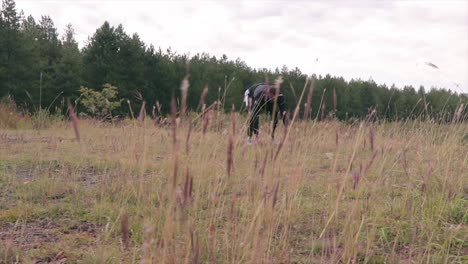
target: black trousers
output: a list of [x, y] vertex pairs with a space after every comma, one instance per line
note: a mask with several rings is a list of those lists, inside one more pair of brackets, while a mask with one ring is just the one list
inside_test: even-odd
[[260, 134], [259, 133], [259, 116], [264, 107], [265, 108], [268, 115], [271, 115], [273, 119], [273, 128], [272, 132], [271, 137], [274, 138], [274, 134], [278, 123], [279, 108], [278, 110], [277, 108], [273, 115], [273, 102], [267, 102], [262, 105], [259, 103], [254, 104], [249, 120], [249, 124], [248, 135], [250, 137], [255, 134], [256, 135]]

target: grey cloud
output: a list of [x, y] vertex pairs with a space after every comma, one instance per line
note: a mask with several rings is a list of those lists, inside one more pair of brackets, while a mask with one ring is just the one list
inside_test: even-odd
[[[227, 54], [229, 58], [239, 57], [252, 66], [272, 68], [285, 64], [289, 67], [300, 66], [303, 72], [318, 71], [323, 74], [328, 72], [334, 75], [342, 75], [348, 78], [358, 77], [366, 79], [371, 75], [383, 82], [409, 82], [414, 85], [423, 82], [441, 84], [447, 79], [453, 79], [467, 89], [468, 30], [466, 2], [388, 1], [184, 1], [140, 1], [136, 2], [116, 1], [44, 1], [38, 2], [17, 0], [17, 7], [25, 9], [25, 14], [33, 13], [36, 19], [39, 14], [50, 14], [60, 31], [68, 21], [73, 24], [81, 41], [91, 35], [106, 19], [115, 24], [122, 23], [129, 34], [137, 31], [144, 42], [166, 49], [170, 45], [180, 53], [207, 52], [214, 55]], [[415, 69], [416, 60], [421, 57], [442, 65], [438, 76], [434, 74], [427, 76]], [[310, 60], [320, 56], [320, 60], [315, 66]], [[444, 72], [442, 68], [450, 68], [450, 72]]]
[[230, 6], [231, 10], [236, 12], [233, 17], [236, 20], [256, 20], [263, 19], [271, 17], [277, 17], [282, 16], [284, 12], [284, 8], [280, 5], [279, 5], [271, 1], [268, 5], [260, 6], [262, 7], [257, 7], [247, 4], [245, 2], [241, 4], [236, 6]]

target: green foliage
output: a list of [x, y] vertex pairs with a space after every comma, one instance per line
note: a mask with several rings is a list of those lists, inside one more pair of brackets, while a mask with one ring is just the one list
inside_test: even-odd
[[63, 115], [61, 115], [59, 111], [57, 111], [53, 114], [47, 109], [40, 109], [36, 111], [31, 115], [31, 117], [32, 125], [34, 129], [45, 129], [50, 128], [53, 124], [58, 122], [63, 121]]
[[92, 89], [84, 87], [80, 87], [80, 102], [84, 107], [86, 113], [94, 117], [103, 118], [107, 117], [111, 115], [113, 110], [117, 109], [120, 105], [120, 101], [117, 100], [117, 96], [118, 92], [116, 87], [106, 83], [101, 91], [96, 91]]
[[[152, 45], [147, 46], [136, 33], [132, 35], [126, 33], [122, 25], [113, 26], [108, 22], [104, 22], [89, 39], [86, 45], [80, 51], [72, 25], [67, 25], [64, 34], [60, 37], [51, 17], [43, 15], [38, 22], [31, 15], [24, 18], [22, 14], [16, 11], [15, 0], [3, 0], [0, 18], [0, 97], [12, 96], [19, 107], [26, 107], [30, 110], [50, 105], [52, 110], [67, 98], [74, 100], [80, 95], [79, 86], [100, 87], [107, 82], [119, 87], [118, 99], [131, 100], [131, 105], [136, 109], [140, 108], [142, 101], [133, 97], [136, 91], [140, 92], [147, 103], [147, 112], [151, 112], [157, 101], [161, 104], [163, 113], [170, 112], [170, 102], [173, 95], [180, 100], [180, 85], [183, 78], [188, 74], [190, 85], [187, 100], [188, 110], [195, 110], [199, 106], [200, 96], [205, 86], [209, 88], [205, 103], [209, 106], [220, 99], [225, 111], [230, 111], [233, 105], [236, 109], [242, 108], [243, 90], [255, 83], [268, 81], [271, 85], [277, 77], [282, 75], [284, 80], [281, 91], [285, 96], [291, 112], [296, 106], [298, 97], [301, 93], [308, 76], [297, 68], [289, 69], [285, 66], [274, 70], [264, 69], [253, 69], [240, 59], [229, 59], [227, 55], [217, 57], [204, 53], [192, 55], [179, 54], [169, 49], [165, 51], [156, 48]], [[468, 95], [458, 94], [448, 90], [406, 86], [401, 89], [393, 85], [389, 87], [377, 84], [372, 80], [363, 81], [359, 79], [347, 81], [340, 77], [327, 75], [325, 76], [314, 76], [316, 80], [311, 109], [310, 117], [320, 119], [322, 105], [325, 105], [325, 117], [332, 116], [340, 120], [365, 119], [371, 109], [376, 109], [376, 115], [381, 120], [404, 120], [420, 118], [446, 122], [451, 122], [460, 104], [466, 105], [460, 118], [465, 121], [468, 117]], [[114, 114], [125, 115], [129, 113], [129, 108], [123, 107], [115, 110]], [[336, 111], [334, 111], [333, 90], [336, 90]], [[29, 92], [31, 99], [26, 95], [25, 90]], [[305, 111], [301, 105], [300, 112]]]
[[456, 224], [464, 225], [468, 224], [468, 214], [467, 210], [468, 206], [468, 200], [466, 199], [459, 199], [454, 202], [450, 204], [450, 205], [447, 209], [447, 219], [449, 223]]

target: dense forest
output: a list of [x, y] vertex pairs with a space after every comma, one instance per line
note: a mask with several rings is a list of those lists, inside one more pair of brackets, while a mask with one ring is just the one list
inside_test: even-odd
[[[180, 97], [181, 81], [188, 75], [190, 85], [187, 101], [188, 109], [196, 109], [199, 105], [201, 93], [206, 86], [209, 88], [206, 100], [208, 104], [221, 100], [226, 110], [231, 109], [233, 104], [237, 110], [242, 107], [243, 91], [250, 85], [267, 80], [273, 82], [279, 75], [283, 76], [282, 92], [287, 96], [290, 108], [295, 106], [308, 76], [297, 69], [253, 69], [240, 59], [232, 60], [225, 55], [218, 58], [205, 53], [191, 56], [145, 44], [136, 33], [132, 35], [127, 34], [122, 25], [114, 26], [105, 21], [88, 40], [82, 50], [75, 39], [72, 25], [67, 25], [64, 34], [60, 35], [51, 17], [43, 15], [38, 22], [31, 16], [26, 16], [16, 8], [14, 0], [2, 0], [0, 21], [0, 98], [14, 100], [18, 106], [31, 111], [39, 108], [62, 112], [67, 99], [74, 101], [80, 96], [80, 86], [100, 91], [104, 85], [108, 84], [117, 87], [118, 95], [122, 105], [114, 110], [115, 114], [125, 115], [129, 113], [128, 100], [138, 110], [143, 98], [147, 103], [147, 111], [150, 112], [156, 102], [160, 102], [163, 112], [168, 112], [172, 96]], [[379, 118], [395, 120], [425, 116], [450, 119], [462, 103], [466, 106], [468, 100], [468, 94], [458, 94], [446, 89], [431, 89], [427, 91], [424, 87], [400, 87], [378, 84], [371, 80], [354, 80], [346, 81], [343, 77], [327, 76], [314, 76], [314, 84], [309, 117], [314, 118], [332, 115], [342, 120], [365, 117], [370, 109], [375, 108]], [[466, 116], [466, 107], [462, 115]]]

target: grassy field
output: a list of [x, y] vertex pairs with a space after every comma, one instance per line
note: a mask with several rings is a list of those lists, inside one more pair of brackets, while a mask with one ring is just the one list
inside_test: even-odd
[[193, 126], [183, 119], [176, 128], [155, 126], [150, 119], [143, 124], [128, 120], [115, 125], [89, 120], [79, 120], [80, 142], [76, 141], [71, 123], [56, 121], [47, 129], [0, 129], [0, 263], [310, 263], [468, 263], [468, 124], [438, 124], [430, 122], [384, 123], [295, 122], [284, 145], [278, 143], [283, 136], [282, 125], [277, 134], [278, 142], [272, 145], [267, 136], [268, 122], [263, 122], [261, 144], [253, 146], [246, 145], [245, 121], [242, 116], [214, 116], [209, 123], [194, 119]]

